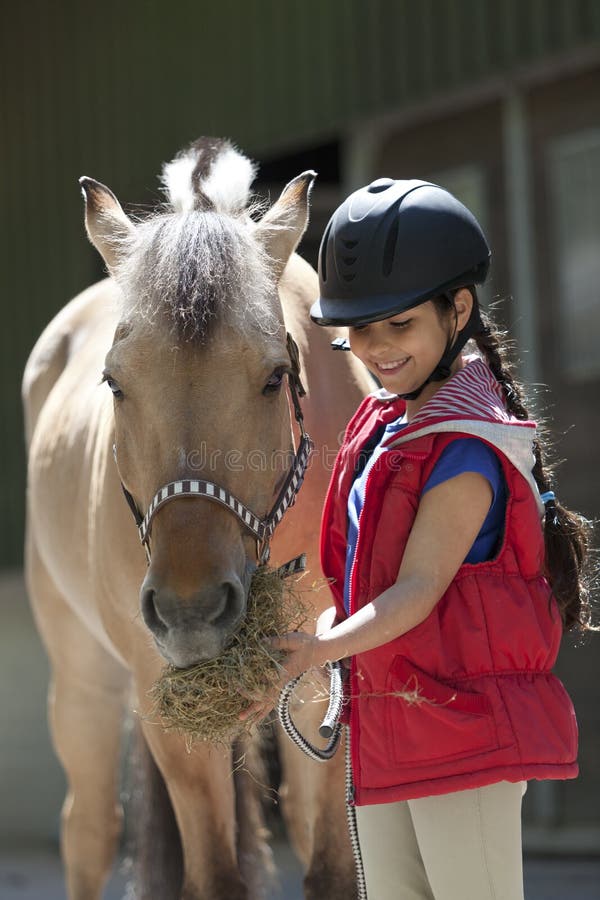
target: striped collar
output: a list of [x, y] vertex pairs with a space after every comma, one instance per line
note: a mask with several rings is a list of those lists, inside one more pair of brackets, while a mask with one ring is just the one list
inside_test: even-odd
[[[454, 432], [478, 437], [493, 445], [502, 452], [526, 479], [535, 497], [541, 516], [545, 510], [532, 472], [534, 460], [532, 443], [535, 435], [536, 423], [530, 420], [519, 420], [508, 412], [504, 402], [502, 388], [483, 359], [477, 356], [467, 357], [466, 365], [447, 381], [419, 411], [408, 425], [398, 434], [392, 434], [383, 443], [386, 449], [400, 446], [414, 439], [441, 432]], [[393, 395], [380, 399], [392, 399]]]
[[[408, 434], [434, 422], [469, 419], [535, 428], [535, 422], [519, 420], [507, 411], [502, 388], [484, 360], [479, 355], [470, 355], [465, 359], [466, 365], [449, 379], [421, 408], [408, 425], [403, 433]], [[372, 397], [384, 403], [398, 402], [399, 409], [403, 412], [406, 404], [396, 396], [383, 388], [372, 393]]]

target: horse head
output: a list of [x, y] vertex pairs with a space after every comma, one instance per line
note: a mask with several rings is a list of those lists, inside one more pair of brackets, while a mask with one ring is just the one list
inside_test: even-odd
[[[139, 223], [129, 219], [108, 187], [83, 177], [87, 232], [121, 291], [122, 311], [102, 375], [113, 395], [116, 458], [121, 481], [137, 510], [147, 511], [160, 487], [175, 481], [200, 479], [219, 485], [263, 520], [271, 509], [287, 477], [294, 454], [294, 439], [285, 384], [292, 367], [278, 288], [279, 280], [306, 227], [313, 172], [304, 173], [287, 185], [279, 199], [257, 223], [248, 210], [248, 192], [254, 173], [252, 165], [226, 142], [200, 140], [164, 168], [169, 206]], [[257, 561], [256, 539], [238, 516], [223, 506], [196, 495], [186, 495], [157, 509], [151, 524], [149, 566], [140, 591], [141, 612], [161, 654], [173, 665], [184, 667], [219, 654], [243, 618], [250, 580]]]

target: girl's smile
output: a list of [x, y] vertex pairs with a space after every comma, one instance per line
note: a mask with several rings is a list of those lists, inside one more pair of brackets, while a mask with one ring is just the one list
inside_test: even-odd
[[[394, 394], [409, 394], [423, 385], [437, 366], [454, 336], [466, 323], [472, 307], [472, 296], [468, 290], [459, 290], [454, 298], [454, 309], [445, 310], [435, 301], [428, 301], [413, 308], [380, 321], [349, 327], [349, 340], [352, 351], [379, 380], [385, 389]], [[407, 412], [409, 419], [435, 392], [442, 384], [438, 381], [427, 384], [416, 400], [408, 401]], [[452, 375], [463, 366], [462, 357], [458, 356], [451, 368]]]
[[375, 362], [374, 364], [377, 371], [388, 376], [397, 372], [409, 361], [410, 357], [406, 357], [406, 358], [390, 362], [382, 363], [384, 362]]

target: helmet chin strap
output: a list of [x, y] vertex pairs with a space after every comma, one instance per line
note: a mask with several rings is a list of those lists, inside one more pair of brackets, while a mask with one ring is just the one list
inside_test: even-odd
[[474, 304], [468, 321], [464, 328], [457, 335], [454, 343], [449, 339], [442, 357], [433, 371], [418, 389], [408, 393], [396, 395], [401, 399], [408, 400], [415, 400], [427, 385], [432, 382], [444, 380], [450, 377], [451, 371], [451, 366], [469, 339], [482, 328], [483, 324], [480, 317], [479, 311]]

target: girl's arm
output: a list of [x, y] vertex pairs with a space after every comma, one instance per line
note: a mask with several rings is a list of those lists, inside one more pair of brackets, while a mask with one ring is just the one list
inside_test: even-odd
[[328, 631], [336, 625], [338, 621], [336, 607], [332, 606], [327, 608], [321, 613], [317, 619], [315, 630], [315, 634], [319, 635]]
[[372, 649], [402, 635], [422, 622], [431, 612], [450, 584], [471, 548], [489, 510], [493, 497], [492, 489], [486, 478], [478, 473], [462, 473], [433, 488], [423, 496], [408, 540], [396, 582], [373, 601], [333, 628], [315, 636], [294, 633], [278, 640], [275, 646], [291, 651], [284, 665], [290, 678], [312, 666], [319, 666], [330, 660], [337, 660]]
[[[327, 661], [343, 659], [386, 643], [415, 627], [425, 619], [445, 592], [468, 553], [485, 519], [493, 498], [492, 488], [485, 477], [477, 473], [462, 473], [434, 487], [423, 496], [408, 540], [396, 582], [373, 601], [339, 624], [333, 624], [335, 610], [327, 610], [332, 626], [327, 630], [326, 615], [319, 617], [318, 633], [312, 636], [302, 632], [294, 632], [273, 641], [273, 647], [289, 651], [284, 663], [285, 672], [281, 682], [281, 688], [289, 680], [313, 667], [323, 666]], [[261, 712], [266, 715], [275, 702], [273, 697], [248, 708], [239, 718], [244, 719]]]

